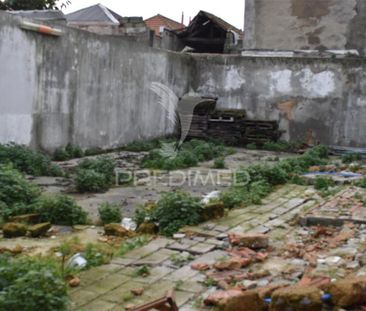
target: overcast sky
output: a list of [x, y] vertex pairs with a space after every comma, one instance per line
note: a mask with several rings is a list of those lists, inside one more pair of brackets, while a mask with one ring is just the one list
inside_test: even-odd
[[243, 29], [244, 19], [244, 0], [231, 0], [227, 2], [226, 1], [210, 0], [187, 0], [183, 1], [163, 0], [88, 0], [71, 0], [72, 4], [68, 8], [64, 10], [65, 13], [69, 13], [94, 4], [100, 3], [115, 11], [117, 13], [122, 16], [141, 16], [145, 19], [158, 14], [158, 13], [178, 21], [181, 21], [182, 12], [185, 12], [185, 24], [189, 22], [189, 17], [193, 17], [201, 10], [205, 10], [218, 16], [240, 29]]

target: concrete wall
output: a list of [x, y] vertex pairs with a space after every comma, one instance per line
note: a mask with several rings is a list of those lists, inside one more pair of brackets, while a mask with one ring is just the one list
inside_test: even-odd
[[158, 98], [150, 89], [151, 82], [160, 82], [172, 88], [179, 97], [189, 90], [189, 78], [192, 74], [190, 57], [152, 49], [143, 44], [112, 37], [105, 37], [75, 29], [63, 28], [65, 35], [58, 38], [21, 30], [18, 25], [21, 19], [0, 11], [0, 66], [1, 70], [0, 81], [0, 143], [14, 141], [50, 151], [72, 142], [85, 148], [97, 147], [110, 148], [138, 139], [162, 136], [173, 132], [174, 128], [167, 118], [167, 114], [158, 103]]
[[360, 147], [366, 147], [366, 59], [350, 59], [336, 60], [331, 59], [279, 58], [261, 58], [234, 56], [203, 56], [196, 55], [196, 79], [194, 87], [200, 95], [219, 97], [219, 107], [226, 108], [245, 109], [250, 119], [278, 120], [284, 133], [282, 138], [294, 141], [320, 142], [326, 144]]
[[275, 49], [284, 50], [307, 49], [358, 49], [362, 54], [366, 54], [366, 0], [246, 0], [245, 34], [244, 45], [244, 49]]
[[151, 82], [159, 82], [169, 86], [179, 97], [192, 89], [205, 96], [219, 97], [219, 107], [246, 109], [249, 117], [253, 119], [279, 120], [286, 139], [359, 147], [366, 147], [366, 59], [268, 58], [221, 55], [188, 55], [149, 48], [145, 45], [115, 37], [103, 36], [64, 27], [65, 35], [58, 38], [21, 30], [18, 26], [20, 19], [0, 11], [0, 143], [12, 141], [51, 151], [58, 147], [71, 143], [87, 148], [97, 147], [110, 148], [122, 145], [135, 140], [161, 136], [173, 133], [174, 127], [168, 120], [167, 113], [161, 106], [157, 97], [150, 89]]

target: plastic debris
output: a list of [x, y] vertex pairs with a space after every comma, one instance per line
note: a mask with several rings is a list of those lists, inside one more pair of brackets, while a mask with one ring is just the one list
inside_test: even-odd
[[70, 258], [67, 265], [72, 268], [82, 268], [86, 267], [87, 263], [87, 260], [79, 253], [76, 254]]
[[218, 199], [220, 195], [220, 191], [214, 191], [210, 193], [205, 196], [204, 197], [201, 202], [204, 204], [206, 204], [210, 203], [211, 200]]
[[122, 226], [126, 229], [130, 231], [135, 231], [137, 228], [137, 224], [130, 218], [123, 218], [122, 222], [121, 223]]

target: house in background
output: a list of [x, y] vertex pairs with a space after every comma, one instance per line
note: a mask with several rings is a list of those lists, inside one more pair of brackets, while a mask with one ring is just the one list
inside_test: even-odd
[[178, 51], [184, 46], [189, 48], [190, 51], [197, 53], [228, 53], [239, 54], [242, 48], [242, 42], [244, 34], [243, 31], [237, 28], [218, 17], [213, 14], [201, 10], [186, 28], [172, 31], [175, 35], [175, 38], [171, 37], [169, 43], [165, 43], [168, 49]]
[[138, 41], [150, 41], [150, 32], [143, 20], [143, 17], [123, 17], [101, 4], [97, 4], [66, 15], [68, 26], [75, 27], [84, 30], [103, 35], [115, 35], [135, 38]]
[[185, 28], [185, 26], [183, 23], [183, 15], [182, 18], [182, 22], [180, 23], [164, 16], [159, 14], [145, 20], [147, 27], [155, 32], [155, 35], [161, 37], [163, 34], [165, 30], [171, 31], [173, 30], [177, 30]]

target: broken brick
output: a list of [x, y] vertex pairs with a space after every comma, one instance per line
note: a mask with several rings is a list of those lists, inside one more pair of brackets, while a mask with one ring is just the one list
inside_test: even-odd
[[230, 289], [232, 290], [220, 291], [214, 292], [214, 293], [210, 295], [204, 300], [204, 304], [207, 306], [215, 306], [219, 305], [220, 301], [233, 297], [238, 296], [242, 294], [242, 291], [237, 289]]
[[267, 248], [269, 244], [269, 241], [268, 236], [258, 233], [232, 233], [230, 234], [229, 235], [229, 240], [232, 245], [238, 245], [250, 248], [251, 249], [256, 249]]
[[227, 260], [221, 261], [214, 264], [214, 268], [220, 271], [227, 270], [237, 270], [243, 267], [249, 266], [251, 262], [251, 258], [232, 257]]
[[131, 292], [134, 296], [141, 296], [144, 292], [144, 288], [134, 288], [136, 289], [132, 289]]
[[191, 269], [198, 271], [206, 271], [210, 269], [210, 266], [208, 264], [204, 263], [196, 263], [191, 265]]

